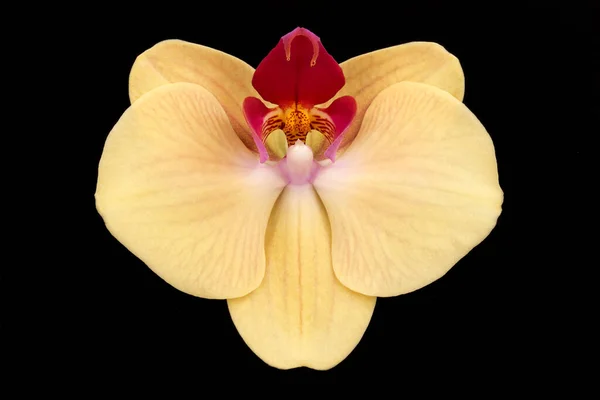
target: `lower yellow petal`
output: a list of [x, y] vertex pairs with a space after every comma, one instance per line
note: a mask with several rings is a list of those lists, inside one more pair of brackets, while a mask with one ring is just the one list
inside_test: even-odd
[[131, 70], [129, 81], [129, 95], [132, 103], [145, 93], [163, 85], [179, 82], [186, 82], [199, 84], [212, 93], [220, 103], [230, 119], [231, 125], [242, 141], [251, 149], [256, 148], [243, 114], [242, 107], [243, 100], [248, 96], [258, 97], [257, 91], [251, 85], [254, 68], [238, 58], [211, 48], [180, 40], [165, 40], [155, 45], [137, 57]]
[[108, 136], [100, 162], [96, 198], [97, 208], [111, 233], [124, 245], [167, 282], [183, 292], [206, 298], [226, 298], [242, 296], [259, 286], [265, 269], [264, 235], [272, 207], [285, 184], [275, 169], [260, 164], [257, 156], [245, 147], [234, 132], [224, 111], [213, 95], [200, 86], [188, 83], [178, 83], [160, 87], [144, 95], [125, 112]]
[[419, 289], [444, 275], [452, 266], [485, 238], [493, 228], [501, 211], [503, 194], [499, 185], [494, 147], [490, 137], [483, 126], [464, 104], [446, 92], [435, 87], [418, 83], [404, 82], [392, 86], [379, 94], [366, 113], [360, 132], [348, 149], [333, 165], [321, 171], [313, 183], [327, 210], [332, 227], [333, 264], [336, 275], [344, 285], [356, 291], [373, 296], [393, 296]]
[[462, 101], [464, 93], [464, 76], [459, 60], [437, 43], [427, 42], [412, 42], [364, 54], [350, 59], [340, 64], [346, 78], [346, 83], [337, 96], [349, 95], [354, 97], [357, 102], [357, 112], [355, 118], [345, 134], [341, 147], [342, 149], [353, 140], [360, 128], [364, 114], [377, 94], [393, 84], [405, 81], [421, 82], [438, 87], [448, 92], [458, 99]]
[[287, 369], [304, 366], [320, 370], [332, 368], [346, 358], [360, 340], [368, 325], [374, 309], [376, 298], [362, 295], [345, 288], [335, 278], [331, 262], [331, 233], [327, 215], [320, 200], [311, 185], [292, 186], [286, 188], [277, 202], [269, 223], [266, 239], [267, 266], [264, 280], [259, 288], [245, 297], [228, 300], [229, 309], [234, 323], [245, 342], [267, 364], [282, 369]]

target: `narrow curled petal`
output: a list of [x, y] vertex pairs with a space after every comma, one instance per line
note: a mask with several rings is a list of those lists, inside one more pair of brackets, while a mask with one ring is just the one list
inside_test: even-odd
[[412, 42], [361, 55], [343, 62], [341, 67], [346, 78], [346, 84], [339, 94], [354, 96], [358, 104], [357, 116], [344, 136], [341, 147], [344, 147], [354, 139], [361, 125], [365, 112], [377, 94], [393, 84], [403, 81], [409, 81], [425, 83], [443, 89], [462, 101], [464, 93], [464, 75], [458, 59], [438, 44], [429, 42]]
[[243, 109], [246, 120], [251, 130], [252, 136], [259, 153], [261, 163], [265, 162], [268, 158], [267, 150], [264, 144], [264, 135], [263, 128], [270, 115], [271, 115], [277, 119], [277, 123], [280, 124], [281, 120], [277, 114], [278, 108], [272, 109], [268, 108], [261, 100], [255, 97], [249, 97], [243, 100]]
[[222, 108], [213, 95], [200, 86], [188, 83], [178, 83], [159, 87], [141, 97], [126, 111], [108, 136], [100, 162], [96, 199], [97, 208], [110, 232], [124, 245], [167, 282], [183, 292], [206, 298], [229, 298], [245, 295], [259, 285], [265, 273], [264, 236], [270, 212], [285, 183], [275, 170], [259, 163], [256, 155], [246, 148], [235, 134]]
[[340, 67], [330, 54], [329, 55], [316, 35], [304, 28], [298, 28], [282, 37], [277, 45], [258, 66], [252, 79], [252, 83], [264, 100], [286, 107], [295, 102], [299, 102], [306, 108], [310, 108], [315, 105], [327, 102], [337, 93], [344, 84], [344, 76]]
[[325, 205], [331, 222], [334, 271], [339, 280], [350, 289], [369, 295], [385, 297], [414, 291], [443, 276], [452, 266], [485, 238], [493, 228], [501, 211], [503, 195], [499, 186], [494, 146], [486, 130], [466, 106], [446, 92], [435, 87], [418, 83], [404, 82], [392, 86], [378, 95], [367, 112], [358, 136], [336, 163], [322, 171], [313, 182]]
[[241, 107], [244, 98], [258, 95], [251, 84], [254, 69], [243, 61], [235, 57], [211, 48], [179, 40], [166, 40], [157, 44], [137, 57], [131, 71], [129, 81], [129, 94], [132, 103], [145, 93], [157, 87], [171, 83], [182, 82], [195, 83], [204, 87], [215, 96], [226, 112], [234, 130], [247, 147], [254, 150], [254, 142], [247, 127]]
[[245, 342], [267, 364], [282, 369], [287, 369], [304, 366], [320, 370], [332, 368], [339, 363], [350, 353], [360, 340], [367, 327], [374, 309], [376, 298], [367, 296], [351, 291], [340, 284], [334, 275], [331, 262], [331, 232], [326, 213], [320, 200], [311, 185], [298, 186], [292, 185], [286, 188], [277, 202], [270, 220], [266, 238], [267, 268], [264, 280], [258, 289], [244, 297], [227, 301], [234, 323]]
[[326, 114], [333, 122], [335, 126], [335, 133], [332, 144], [327, 149], [324, 155], [334, 161], [336, 153], [347, 129], [350, 125], [356, 114], [357, 104], [354, 98], [350, 96], [343, 96], [335, 100], [326, 108], [318, 109]]

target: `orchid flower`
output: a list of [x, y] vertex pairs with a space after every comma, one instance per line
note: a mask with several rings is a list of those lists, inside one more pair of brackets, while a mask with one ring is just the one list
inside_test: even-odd
[[255, 70], [239, 59], [213, 49], [177, 40], [162, 41], [137, 57], [130, 75], [130, 105], [108, 135], [100, 162], [95, 204], [111, 234], [170, 285], [188, 294], [209, 299], [227, 299], [230, 315], [244, 342], [266, 363], [281, 370], [304, 366], [320, 370], [330, 369], [346, 358], [360, 341], [371, 319], [377, 298], [410, 293], [438, 279], [490, 233], [500, 215], [503, 195], [499, 185], [494, 146], [484, 127], [462, 102], [465, 80], [458, 60], [436, 43], [414, 42], [369, 53], [338, 64], [312, 32], [299, 27], [281, 39]]

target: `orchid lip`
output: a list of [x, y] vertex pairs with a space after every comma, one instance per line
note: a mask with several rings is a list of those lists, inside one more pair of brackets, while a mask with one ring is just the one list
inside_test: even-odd
[[[274, 155], [265, 145], [268, 135], [277, 130], [282, 130], [286, 135], [288, 147], [295, 145], [298, 139], [305, 143], [309, 132], [316, 129], [325, 139], [326, 148], [314, 154], [316, 161], [327, 157], [333, 162], [343, 135], [356, 115], [357, 103], [351, 96], [343, 96], [336, 99], [326, 108], [317, 107], [331, 100], [345, 84], [345, 77], [340, 66], [322, 45], [320, 38], [307, 29], [299, 27], [281, 37], [279, 42], [260, 63], [253, 75], [252, 84], [262, 98], [249, 97], [244, 100], [243, 107], [244, 114], [249, 125], [262, 163]], [[268, 108], [263, 101], [274, 103], [278, 107]]]
[[345, 78], [341, 67], [323, 46], [319, 37], [306, 29], [299, 27], [282, 37], [277, 44], [261, 62], [255, 70], [252, 80], [252, 85], [264, 100], [284, 108], [296, 104], [300, 104], [308, 109], [318, 104], [323, 104], [332, 99], [345, 83]]

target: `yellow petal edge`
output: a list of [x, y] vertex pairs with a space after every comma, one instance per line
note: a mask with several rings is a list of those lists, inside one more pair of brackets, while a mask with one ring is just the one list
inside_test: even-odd
[[135, 61], [130, 73], [129, 82], [129, 89], [130, 99], [132, 103], [144, 94], [160, 86], [172, 83], [183, 82], [195, 83], [204, 87], [215, 96], [224, 109], [230, 119], [233, 129], [248, 148], [252, 149], [256, 148], [243, 114], [242, 105], [243, 99], [249, 96], [259, 97], [251, 82], [255, 69], [243, 61], [229, 54], [204, 46], [180, 40], [166, 40], [158, 43], [138, 56]]
[[373, 100], [381, 91], [394, 84], [404, 81], [420, 82], [434, 86], [446, 91], [462, 101], [464, 95], [465, 85], [464, 75], [459, 60], [439, 44], [431, 42], [412, 42], [371, 52], [350, 59], [340, 64], [346, 78], [346, 83], [337, 96], [351, 95], [357, 100], [357, 112], [355, 118], [345, 134], [341, 147], [345, 148], [355, 137], [360, 127], [365, 113]]
[[358, 343], [366, 330], [375, 306], [376, 298], [354, 292], [341, 285], [334, 275], [331, 258], [331, 232], [325, 209], [311, 185], [286, 187], [277, 202], [270, 220], [266, 238], [266, 250], [267, 264], [265, 277], [260, 287], [245, 297], [227, 301], [234, 324], [247, 345], [267, 364], [280, 369], [287, 369], [304, 366], [319, 370], [330, 369], [346, 358]]
[[220, 299], [242, 296], [259, 286], [265, 271], [264, 238], [270, 212], [285, 183], [275, 170], [259, 164], [257, 156], [245, 147], [234, 132], [223, 109], [214, 96], [201, 86], [189, 83], [176, 83], [158, 87], [142, 96], [128, 108], [109, 134], [100, 160], [96, 196], [96, 206], [110, 232], [127, 248], [167, 282], [179, 290], [199, 297]]
[[499, 185], [494, 146], [484, 127], [466, 106], [446, 91], [422, 83], [402, 82], [385, 89], [375, 99], [366, 113], [360, 132], [345, 154], [316, 178], [314, 185], [326, 208], [331, 222], [334, 270], [339, 280], [348, 288], [367, 295], [386, 297], [411, 292], [438, 279], [487, 236], [494, 227], [501, 212], [503, 193]]

